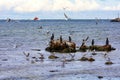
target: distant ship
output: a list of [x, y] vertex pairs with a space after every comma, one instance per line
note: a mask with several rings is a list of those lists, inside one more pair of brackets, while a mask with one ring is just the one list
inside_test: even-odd
[[120, 22], [119, 13], [118, 14], [118, 18], [116, 18], [109, 21], [113, 22]]
[[109, 21], [113, 22], [120, 22], [120, 18], [119, 17], [111, 20]]
[[38, 19], [40, 18], [36, 17], [32, 20], [40, 20]]
[[68, 16], [64, 13], [65, 20], [71, 20]]

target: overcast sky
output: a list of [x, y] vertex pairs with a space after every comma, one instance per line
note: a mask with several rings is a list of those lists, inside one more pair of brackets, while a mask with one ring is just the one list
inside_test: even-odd
[[120, 0], [0, 0], [0, 19], [5, 19], [9, 17], [9, 18], [16, 19], [32, 19], [36, 16], [40, 18], [41, 19], [64, 19], [64, 17], [63, 13], [65, 12], [70, 18], [77, 19], [94, 19], [95, 17], [100, 18], [108, 19], [117, 17], [120, 12]]

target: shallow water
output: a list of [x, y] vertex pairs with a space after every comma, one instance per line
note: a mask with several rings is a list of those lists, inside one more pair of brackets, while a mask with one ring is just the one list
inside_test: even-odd
[[[120, 23], [111, 22], [108, 20], [100, 20], [96, 26], [95, 20], [73, 20], [69, 21], [61, 20], [45, 20], [35, 21], [27, 20], [23, 20], [8, 22], [1, 20], [0, 23], [0, 68], [1, 70], [0, 75], [1, 73], [0, 79], [4, 79], [25, 80], [33, 80], [33, 79], [37, 80], [41, 79], [42, 80], [65, 80], [69, 79], [76, 80], [89, 80], [89, 78], [92, 80], [97, 80], [99, 75], [100, 76], [104, 76], [102, 80], [119, 80], [120, 78], [119, 72], [120, 60], [119, 49], [120, 51], [120, 32], [119, 34], [120, 28]], [[87, 54], [87, 57], [90, 57], [92, 52], [86, 52], [84, 53], [80, 52], [76, 52], [75, 61], [65, 63], [65, 68], [61, 68], [63, 57], [63, 56], [69, 59], [71, 58], [69, 54], [61, 54], [57, 53], [55, 54], [61, 58], [59, 58], [55, 60], [51, 60], [47, 58], [51, 53], [45, 51], [45, 49], [48, 45], [52, 33], [56, 34], [55, 35], [55, 39], [58, 39], [62, 34], [63, 39], [68, 40], [68, 36], [72, 36], [72, 41], [76, 43], [77, 46], [80, 46], [82, 43], [82, 39], [84, 39], [88, 36], [90, 37], [89, 38], [86, 44], [89, 45], [91, 44], [91, 40], [93, 39], [95, 40], [95, 44], [100, 45], [104, 45], [105, 43], [106, 38], [108, 37], [111, 45], [117, 49], [114, 51], [109, 52], [108, 55], [111, 59], [114, 64], [112, 65], [105, 65], [106, 60], [104, 57], [104, 53], [106, 52], [97, 52], [97, 55], [96, 55], [92, 57], [96, 59], [95, 60], [94, 62], [88, 62], [77, 61], [85, 54]], [[37, 57], [40, 55], [37, 53], [43, 53], [45, 57], [44, 62], [37, 62], [33, 64], [31, 63], [32, 59], [35, 55]], [[27, 61], [25, 56], [24, 56], [23, 52], [29, 52], [30, 54], [29, 61]], [[53, 73], [48, 71], [50, 71], [51, 70], [58, 70], [58, 72]], [[31, 49], [41, 49], [41, 51], [34, 51]], [[42, 26], [42, 29], [40, 29], [40, 26]]]

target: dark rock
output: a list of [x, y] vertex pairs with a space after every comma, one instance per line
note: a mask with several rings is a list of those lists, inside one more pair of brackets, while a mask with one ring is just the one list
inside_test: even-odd
[[82, 58], [78, 60], [83, 61], [87, 61], [89, 59], [85, 57], [82, 57]]
[[92, 52], [92, 55], [96, 55], [98, 54], [94, 52], [93, 54]]
[[87, 59], [89, 60], [87, 61], [93, 62], [91, 61], [95, 61], [95, 58], [94, 60], [92, 57]]
[[99, 79], [103, 78], [103, 76], [98, 76]]
[[52, 52], [58, 52], [67, 53], [72, 52], [76, 52], [76, 44], [74, 42], [64, 41], [62, 39], [62, 43], [61, 40], [54, 40], [50, 41], [49, 45], [50, 43], [49, 47], [46, 48], [47, 51]]
[[54, 55], [51, 55], [47, 58], [52, 59], [53, 59], [60, 58]]
[[58, 70], [51, 70], [48, 72], [58, 72]]
[[112, 65], [113, 63], [114, 62], [108, 61], [104, 63], [107, 65]]
[[8, 59], [2, 59], [2, 61], [8, 61]]

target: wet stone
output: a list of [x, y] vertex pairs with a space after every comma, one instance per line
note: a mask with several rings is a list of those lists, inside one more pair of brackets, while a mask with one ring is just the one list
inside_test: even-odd
[[51, 70], [48, 72], [58, 72], [58, 70]]
[[83, 61], [87, 61], [89, 59], [85, 57], [82, 57], [82, 58], [78, 60]]
[[107, 65], [112, 65], [113, 63], [114, 62], [108, 61], [104, 63]]
[[8, 59], [2, 59], [2, 61], [8, 61]]
[[51, 59], [55, 59], [60, 58], [54, 55], [51, 55], [47, 58]]

